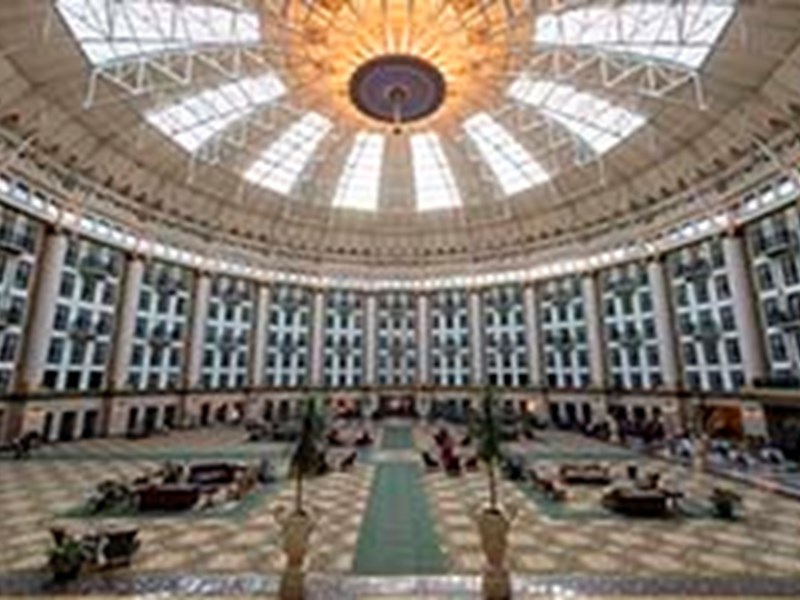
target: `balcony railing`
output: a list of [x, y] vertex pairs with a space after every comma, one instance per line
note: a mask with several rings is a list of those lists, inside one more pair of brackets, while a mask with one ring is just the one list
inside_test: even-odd
[[23, 254], [33, 246], [33, 239], [29, 236], [18, 233], [12, 228], [6, 225], [0, 226], [0, 252], [6, 255], [15, 256]]
[[90, 253], [81, 260], [79, 265], [79, 269], [84, 276], [90, 277], [96, 279], [103, 279], [114, 274], [115, 269], [113, 260], [94, 253]]
[[69, 329], [70, 335], [74, 338], [83, 341], [87, 341], [95, 338], [98, 334], [98, 326], [90, 320], [82, 319], [76, 319], [71, 325]]
[[798, 244], [797, 236], [794, 231], [782, 230], [767, 236], [762, 237], [760, 243], [760, 250], [769, 257], [776, 257], [785, 254], [797, 248]]

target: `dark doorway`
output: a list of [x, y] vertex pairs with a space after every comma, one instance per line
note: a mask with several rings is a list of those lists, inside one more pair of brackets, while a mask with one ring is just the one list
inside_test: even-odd
[[135, 406], [129, 408], [128, 412], [127, 427], [127, 434], [135, 434], [138, 428], [139, 408]]
[[74, 439], [77, 419], [77, 413], [74, 411], [66, 411], [61, 414], [61, 417], [59, 426], [58, 439], [60, 441], [70, 441]]
[[84, 416], [81, 433], [81, 438], [90, 439], [97, 437], [98, 433], [97, 429], [98, 425], [99, 414], [97, 410], [87, 410]]
[[173, 405], [167, 405], [164, 410], [164, 426], [171, 429], [175, 428], [176, 422], [176, 407]]
[[200, 418], [200, 426], [208, 426], [210, 423], [211, 411], [211, 407], [209, 403], [205, 403], [201, 405]]
[[47, 412], [45, 415], [44, 422], [42, 430], [42, 438], [46, 441], [50, 441], [52, 434], [53, 426], [53, 422], [54, 416], [52, 412]]
[[158, 419], [159, 407], [155, 406], [149, 406], [145, 408], [144, 423], [144, 432], [149, 435], [156, 431], [158, 426]]

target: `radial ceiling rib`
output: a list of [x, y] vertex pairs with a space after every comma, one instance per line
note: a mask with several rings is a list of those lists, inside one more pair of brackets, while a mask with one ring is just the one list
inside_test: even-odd
[[438, 135], [431, 132], [412, 135], [410, 141], [412, 153], [416, 206], [419, 211], [423, 211], [457, 207], [461, 205], [461, 199], [452, 170], [444, 152]]
[[260, 76], [243, 79], [199, 92], [174, 104], [147, 113], [146, 117], [149, 123], [190, 153], [196, 152], [200, 147], [232, 124], [253, 113], [257, 108], [270, 103], [283, 95], [286, 91], [284, 84], [272, 72]]
[[141, 56], [181, 50], [194, 47], [251, 45], [260, 43], [259, 17], [251, 12], [228, 7], [161, 0], [57, 0], [56, 7], [92, 65], [97, 66]]
[[675, 2], [665, 1], [607, 2], [605, 6], [588, 6], [539, 16], [535, 30], [535, 43], [544, 46], [571, 46], [635, 56], [644, 59], [653, 59], [692, 69], [700, 69], [736, 12], [736, 0], [687, 0]]
[[385, 142], [384, 136], [379, 134], [360, 132], [355, 137], [354, 142], [346, 161], [333, 198], [333, 206], [342, 207], [364, 210], [376, 210], [378, 206]]
[[527, 150], [500, 124], [485, 112], [481, 112], [474, 115], [464, 122], [464, 130], [490, 168], [505, 194], [512, 195], [545, 182], [549, 179], [547, 172], [535, 161]]
[[252, 183], [262, 186], [284, 195], [289, 194], [320, 143], [333, 127], [330, 120], [315, 112], [308, 112], [280, 135], [245, 172], [245, 178]]
[[578, 90], [572, 86], [547, 80], [535, 79], [528, 75], [522, 75], [513, 82], [508, 91], [510, 97], [527, 105], [535, 107], [547, 118], [560, 124], [592, 149], [598, 155], [606, 153], [646, 124], [646, 118], [588, 92]]

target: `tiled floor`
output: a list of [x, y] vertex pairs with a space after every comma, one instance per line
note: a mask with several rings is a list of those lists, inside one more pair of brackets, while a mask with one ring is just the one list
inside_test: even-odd
[[[86, 495], [102, 480], [117, 477], [130, 478], [157, 467], [161, 460], [180, 456], [223, 457], [233, 454], [249, 454], [251, 462], [256, 462], [265, 449], [258, 444], [243, 444], [244, 432], [223, 430], [184, 433], [138, 442], [123, 440], [98, 440], [48, 448], [28, 462], [0, 461], [0, 537], [4, 542], [0, 550], [0, 573], [41, 568], [50, 540], [48, 528], [56, 524], [71, 526], [134, 523], [139, 528], [142, 545], [132, 569], [137, 572], [160, 571], [219, 572], [279, 572], [283, 565], [278, 516], [292, 505], [292, 488], [283, 485], [272, 493], [266, 493], [246, 512], [235, 511], [229, 516], [186, 516], [96, 520], [64, 518], [69, 512], [81, 506]], [[349, 473], [336, 473], [307, 482], [306, 496], [311, 512], [318, 517], [310, 565], [313, 570], [340, 572], [350, 570], [359, 527], [369, 492], [373, 466], [361, 464]], [[132, 458], [151, 454], [158, 459]]]
[[[665, 481], [685, 491], [693, 515], [664, 521], [639, 521], [612, 516], [599, 507], [600, 490], [572, 488], [567, 505], [554, 506], [508, 481], [501, 484], [501, 501], [517, 511], [510, 541], [510, 566], [515, 574], [547, 577], [563, 575], [597, 577], [628, 575], [657, 578], [771, 577], [800, 579], [800, 503], [750, 486], [692, 472], [680, 466], [635, 455], [626, 450], [564, 434], [544, 433], [539, 441], [511, 445], [509, 450], [524, 455], [531, 465], [547, 470], [575, 460], [604, 460], [622, 478], [627, 465], [635, 461], [643, 470], [661, 470]], [[112, 477], [133, 477], [167, 459], [225, 457], [253, 463], [266, 454], [283, 463], [288, 455], [286, 446], [247, 443], [243, 431], [226, 429], [183, 433], [140, 441], [100, 440], [46, 448], [27, 462], [0, 460], [0, 574], [22, 574], [42, 567], [49, 542], [48, 528], [57, 523], [88, 526], [102, 522], [65, 517], [99, 481]], [[246, 509], [228, 514], [111, 520], [115, 523], [134, 522], [140, 530], [142, 548], [128, 574], [136, 577], [162, 573], [278, 574], [283, 566], [278, 518], [291, 505], [292, 487], [284, 485], [262, 493]], [[432, 428], [418, 427], [413, 433], [414, 449], [373, 450], [364, 454], [353, 472], [333, 474], [307, 482], [306, 497], [317, 522], [308, 569], [316, 573], [352, 574], [356, 549], [378, 462], [417, 460], [417, 451], [431, 445]], [[482, 559], [472, 513], [486, 500], [486, 478], [478, 472], [453, 479], [440, 473], [423, 474], [422, 485], [448, 574], [477, 574], [481, 571]], [[744, 520], [725, 523], [710, 517], [706, 498], [715, 485], [733, 488], [744, 497]], [[466, 456], [475, 451], [464, 447]]]

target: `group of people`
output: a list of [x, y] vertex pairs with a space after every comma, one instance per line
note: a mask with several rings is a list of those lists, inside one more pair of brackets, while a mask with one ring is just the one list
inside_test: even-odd
[[423, 459], [428, 468], [437, 468], [440, 464], [446, 473], [453, 475], [460, 475], [463, 469], [468, 470], [473, 470], [477, 468], [478, 461], [476, 456], [466, 457], [463, 461], [460, 455], [456, 451], [457, 445], [463, 448], [468, 447], [471, 443], [471, 437], [468, 433], [457, 443], [446, 428], [439, 428], [433, 436], [434, 442], [439, 452], [440, 462], [435, 460], [427, 453], [423, 453]]
[[42, 443], [42, 438], [40, 432], [29, 432], [20, 436], [11, 442], [10, 447], [15, 460], [21, 460], [29, 458], [32, 450], [39, 447]]

